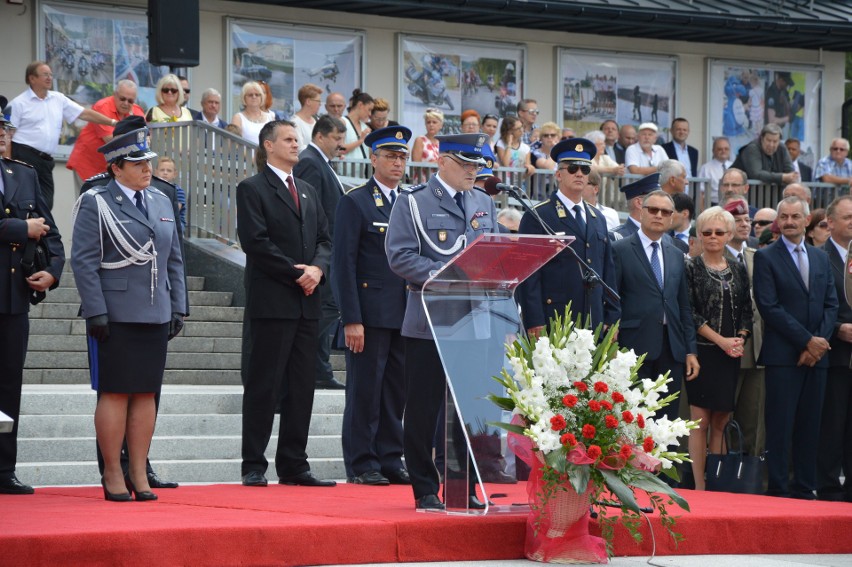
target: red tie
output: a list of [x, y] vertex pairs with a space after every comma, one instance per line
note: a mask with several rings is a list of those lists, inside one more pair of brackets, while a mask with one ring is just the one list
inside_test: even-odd
[[287, 176], [287, 183], [291, 196], [293, 199], [295, 206], [297, 212], [300, 212], [300, 205], [298, 195], [293, 179], [292, 175]]

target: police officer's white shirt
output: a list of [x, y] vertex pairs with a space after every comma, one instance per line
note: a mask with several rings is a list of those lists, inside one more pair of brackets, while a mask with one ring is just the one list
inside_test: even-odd
[[459, 192], [448, 185], [445, 181], [441, 179], [440, 175], [436, 173], [435, 176], [436, 179], [443, 187], [448, 193], [450, 197], [454, 199], [455, 194]]
[[835, 247], [843, 261], [845, 266], [847, 260], [847, 253], [848, 249], [842, 246], [838, 243], [832, 237], [829, 239]]
[[147, 196], [145, 190], [137, 191], [129, 188], [125, 186], [116, 180], [116, 184], [118, 185], [122, 192], [130, 202], [132, 204], [135, 206], [135, 195], [139, 192], [141, 195], [142, 201], [145, 205], [147, 210]]
[[585, 208], [583, 205], [582, 199], [578, 202], [574, 202], [560, 191], [556, 192], [557, 197], [562, 203], [573, 217], [576, 219], [577, 215], [577, 211], [573, 210], [575, 206], [580, 205], [580, 215], [585, 223], [586, 219], [586, 213]]
[[398, 187], [391, 188], [383, 184], [374, 176], [373, 178], [376, 184], [379, 188], [386, 199], [390, 202], [395, 202], [390, 196], [391, 192], [394, 192], [394, 199], [398, 194]]
[[639, 221], [630, 216], [629, 215], [627, 219], [630, 223], [631, 222], [638, 228], [636, 229], [641, 229], [641, 225]]

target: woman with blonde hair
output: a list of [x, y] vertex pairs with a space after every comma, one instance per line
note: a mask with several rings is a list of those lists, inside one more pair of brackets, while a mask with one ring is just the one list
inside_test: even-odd
[[719, 206], [709, 208], [698, 216], [696, 224], [697, 234], [702, 246], [702, 254], [686, 261], [686, 273], [694, 322], [697, 332], [697, 353], [702, 372], [698, 376], [687, 377], [685, 384], [691, 419], [699, 420], [699, 427], [691, 431], [688, 443], [696, 490], [705, 490], [705, 467], [709, 433], [709, 452], [722, 453], [724, 429], [734, 410], [735, 394], [744, 343], [752, 331], [753, 317], [749, 278], [744, 264], [726, 259], [725, 250], [735, 230], [735, 217]]
[[537, 169], [555, 170], [557, 165], [550, 155], [553, 148], [560, 140], [561, 129], [555, 122], [546, 122], [539, 127], [539, 140], [531, 145], [532, 162]]
[[184, 121], [193, 121], [190, 111], [183, 104], [185, 100], [183, 89], [179, 78], [173, 74], [166, 74], [157, 83], [155, 89], [155, 97], [157, 105], [151, 108], [146, 115], [146, 121], [150, 123], [160, 123]]
[[241, 128], [241, 134], [244, 139], [257, 145], [259, 141], [259, 132], [265, 124], [275, 119], [274, 112], [264, 110], [266, 96], [263, 88], [258, 82], [250, 81], [244, 84], [241, 90], [240, 98], [243, 109], [232, 117], [231, 122]]
[[411, 158], [413, 162], [437, 162], [439, 155], [439, 144], [436, 136], [441, 133], [444, 121], [444, 114], [440, 109], [434, 108], [427, 108], [424, 114], [424, 120], [426, 131], [425, 135], [417, 137], [413, 146]]
[[374, 99], [374, 105], [371, 114], [371, 119], [368, 125], [372, 130], [376, 130], [382, 128], [390, 126], [399, 126], [398, 122], [389, 119], [389, 112], [390, 108], [389, 103], [386, 99], [378, 97]]

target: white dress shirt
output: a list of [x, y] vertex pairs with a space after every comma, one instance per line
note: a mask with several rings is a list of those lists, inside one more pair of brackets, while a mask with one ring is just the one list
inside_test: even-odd
[[632, 165], [642, 167], [656, 167], [665, 160], [669, 159], [664, 149], [660, 145], [654, 144], [652, 147], [652, 151], [650, 156], [642, 150], [638, 142], [628, 147], [625, 152], [625, 167], [629, 168]]
[[709, 189], [711, 203], [718, 203], [720, 199], [719, 190], [719, 183], [725, 171], [730, 168], [733, 162], [729, 160], [722, 162], [714, 158], [702, 165], [698, 172], [698, 178], [710, 178]]
[[73, 123], [85, 109], [60, 92], [54, 91], [49, 91], [44, 99], [39, 98], [30, 87], [10, 102], [11, 115], [10, 120], [15, 129], [14, 142], [26, 145], [49, 154], [56, 153], [63, 122]]

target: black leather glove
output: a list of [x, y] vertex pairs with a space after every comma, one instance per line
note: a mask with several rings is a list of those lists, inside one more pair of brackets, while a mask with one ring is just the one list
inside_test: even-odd
[[174, 312], [172, 315], [169, 325], [169, 331], [168, 340], [172, 339], [179, 334], [184, 326], [184, 318], [182, 314]]
[[109, 323], [108, 316], [105, 314], [87, 318], [86, 322], [87, 324], [87, 334], [100, 342], [105, 342], [109, 337]]

